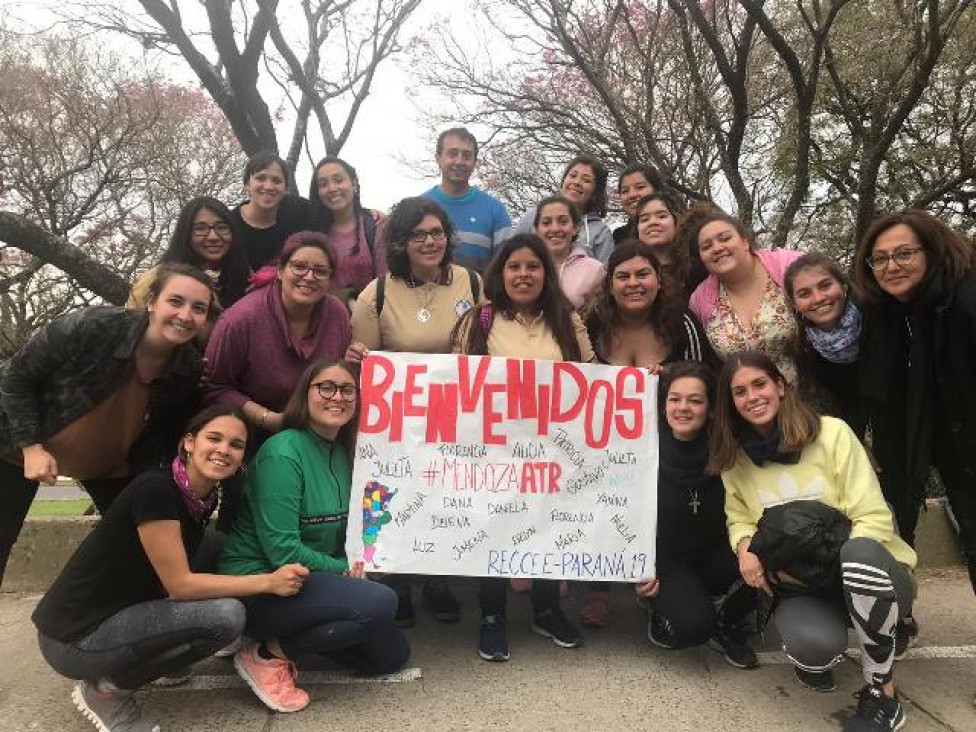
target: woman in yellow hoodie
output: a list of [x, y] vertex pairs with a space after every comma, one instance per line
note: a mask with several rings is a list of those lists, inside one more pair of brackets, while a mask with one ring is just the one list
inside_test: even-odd
[[[817, 416], [798, 396], [769, 357], [752, 351], [734, 355], [726, 362], [719, 380], [714, 430], [711, 437], [709, 472], [721, 473], [726, 492], [726, 510], [730, 541], [737, 554], [744, 582], [778, 598], [774, 619], [800, 683], [823, 692], [834, 689], [831, 667], [841, 661], [847, 644], [847, 625], [852, 623], [862, 649], [862, 666], [866, 684], [860, 692], [857, 710], [844, 727], [849, 730], [895, 730], [904, 725], [905, 715], [892, 682], [892, 662], [907, 646], [907, 638], [899, 636], [900, 621], [910, 614], [916, 588], [910, 573], [916, 562], [915, 552], [896, 534], [892, 517], [864, 448], [849, 427], [839, 419]], [[839, 579], [834, 586], [812, 590], [782, 571], [768, 571], [753, 551], [752, 540], [766, 510], [796, 501], [818, 501], [843, 514], [850, 522], [850, 535], [838, 549]]]

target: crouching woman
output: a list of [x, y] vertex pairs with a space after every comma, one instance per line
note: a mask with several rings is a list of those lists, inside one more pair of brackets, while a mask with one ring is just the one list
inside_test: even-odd
[[238, 673], [267, 707], [280, 712], [297, 712], [309, 704], [307, 692], [295, 686], [296, 664], [324, 657], [365, 674], [388, 674], [405, 666], [410, 650], [404, 634], [393, 625], [398, 601], [394, 590], [365, 578], [360, 564], [349, 567], [344, 548], [351, 484], [350, 460], [358, 401], [357, 372], [353, 364], [318, 360], [305, 370], [283, 413], [284, 430], [271, 437], [259, 450], [249, 468], [242, 507], [220, 559], [220, 572], [237, 575], [262, 574], [293, 562], [310, 570], [298, 595], [285, 598], [267, 594], [246, 599], [247, 619], [246, 636], [256, 641], [245, 645], [233, 658]]
[[[743, 351], [728, 358], [719, 380], [716, 412], [710, 452], [709, 472], [721, 472], [726, 491], [726, 510], [730, 540], [738, 555], [740, 572], [746, 583], [779, 599], [773, 618], [800, 683], [823, 692], [834, 688], [831, 667], [841, 661], [846, 648], [848, 622], [854, 626], [862, 651], [861, 662], [866, 685], [860, 690], [857, 711], [844, 728], [852, 730], [899, 729], [906, 719], [893, 685], [892, 664], [900, 647], [898, 623], [910, 614], [916, 588], [910, 573], [916, 562], [915, 552], [895, 534], [894, 522], [864, 448], [849, 427], [839, 419], [817, 416], [798, 396], [768, 355]], [[814, 556], [822, 563], [834, 563], [834, 582], [816, 588], [801, 582], [782, 552], [784, 563], [766, 567], [757, 555], [757, 534], [774, 511], [818, 502], [833, 510], [849, 528], [849, 538], [838, 542], [832, 559], [825, 559], [827, 546], [813, 547], [792, 560], [807, 567]], [[832, 529], [823, 532], [824, 539], [836, 535]]]
[[188, 560], [200, 546], [205, 526], [216, 503], [216, 484], [240, 468], [248, 432], [240, 413], [223, 405], [203, 410], [190, 421], [170, 470], [141, 473], [122, 491], [41, 600], [32, 617], [38, 629], [41, 653], [54, 670], [68, 678], [80, 679], [71, 696], [79, 710], [100, 730], [150, 731], [159, 728], [143, 718], [132, 697], [136, 688], [211, 655], [237, 637], [244, 628], [244, 606], [234, 598], [263, 592], [286, 596], [297, 593], [307, 572], [297, 565], [284, 566], [274, 572], [245, 577], [230, 577], [192, 572]]

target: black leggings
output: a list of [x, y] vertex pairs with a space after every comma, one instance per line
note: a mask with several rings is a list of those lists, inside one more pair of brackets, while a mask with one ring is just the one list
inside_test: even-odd
[[[671, 626], [676, 648], [696, 646], [707, 642], [719, 627], [735, 627], [755, 608], [756, 598], [755, 591], [741, 580], [736, 556], [725, 542], [693, 558], [678, 562], [660, 557], [657, 561], [657, 572], [660, 588], [653, 604], [654, 611], [664, 617]], [[721, 598], [717, 603], [713, 598]]]
[[[16, 542], [30, 507], [38, 491], [38, 481], [25, 479], [23, 466], [0, 459], [0, 585], [13, 546]], [[131, 477], [119, 478], [91, 479], [83, 482], [84, 489], [88, 492], [100, 514], [103, 515], [111, 503], [131, 481]]]

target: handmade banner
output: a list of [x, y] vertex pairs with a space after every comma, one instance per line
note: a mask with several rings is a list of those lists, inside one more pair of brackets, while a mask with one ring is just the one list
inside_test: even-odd
[[540, 578], [633, 582], [654, 575], [657, 496], [656, 377], [639, 368], [471, 356], [373, 352], [363, 361], [359, 426], [346, 548], [350, 562], [361, 557], [368, 571], [406, 573]]

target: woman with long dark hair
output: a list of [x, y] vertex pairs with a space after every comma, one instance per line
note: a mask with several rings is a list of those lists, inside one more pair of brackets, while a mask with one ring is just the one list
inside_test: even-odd
[[664, 190], [664, 184], [661, 175], [653, 166], [638, 163], [627, 166], [619, 174], [617, 187], [618, 199], [622, 210], [627, 217], [626, 223], [614, 229], [613, 234], [614, 243], [618, 244], [628, 239], [637, 238], [637, 212], [638, 202], [643, 198], [655, 192]]
[[322, 159], [316, 164], [309, 190], [310, 212], [310, 228], [326, 234], [338, 260], [338, 268], [331, 280], [331, 292], [350, 305], [366, 285], [375, 278], [386, 274], [386, 219], [377, 212], [362, 207], [359, 178], [355, 168], [341, 158], [330, 156]]
[[896, 534], [893, 518], [868, 457], [859, 440], [841, 419], [819, 416], [802, 400], [769, 356], [755, 352], [741, 352], [729, 357], [720, 376], [709, 454], [709, 472], [721, 474], [726, 492], [725, 505], [730, 542], [736, 551], [743, 580], [753, 588], [777, 596], [774, 619], [798, 681], [809, 688], [826, 692], [835, 688], [831, 668], [844, 660], [849, 622], [854, 628], [861, 646], [861, 665], [865, 682], [850, 730], [895, 730], [904, 725], [905, 713], [893, 685], [892, 664], [907, 648], [907, 637], [899, 633], [900, 620], [910, 615], [916, 589], [910, 573], [916, 562], [915, 552]]
[[833, 259], [818, 251], [804, 254], [789, 265], [784, 276], [784, 290], [793, 308], [797, 323], [794, 357], [798, 372], [797, 388], [806, 400], [816, 405], [825, 413], [841, 417], [862, 440], [866, 434], [867, 414], [858, 389], [859, 348], [862, 326], [862, 315], [846, 274]]
[[249, 466], [243, 506], [218, 563], [221, 572], [242, 577], [276, 571], [280, 567], [298, 563], [307, 570], [300, 593], [286, 597], [264, 594], [244, 598], [248, 619], [244, 634], [250, 641], [233, 658], [238, 673], [267, 707], [280, 712], [297, 712], [310, 702], [307, 693], [295, 686], [296, 664], [325, 657], [363, 673], [382, 674], [399, 670], [409, 658], [409, 647], [403, 633], [393, 625], [397, 597], [390, 588], [365, 578], [361, 563], [349, 565], [344, 546], [352, 477], [351, 461], [358, 411], [358, 366], [321, 358], [307, 366], [284, 410], [283, 430], [266, 441]]
[[637, 595], [649, 607], [647, 638], [656, 646], [670, 650], [706, 644], [723, 654], [729, 664], [741, 669], [758, 666], [757, 654], [750, 648], [742, 623], [755, 607], [755, 591], [742, 582], [735, 555], [729, 546], [725, 521], [724, 490], [720, 477], [707, 474], [710, 414], [714, 406], [714, 375], [704, 364], [682, 360], [667, 367], [660, 382], [659, 456], [656, 566], [654, 579], [635, 585]]
[[[584, 326], [559, 286], [558, 275], [545, 243], [535, 234], [517, 234], [505, 241], [486, 273], [485, 285], [488, 302], [473, 308], [459, 321], [453, 337], [455, 353], [583, 362], [593, 361], [593, 354]], [[478, 654], [487, 661], [508, 661], [509, 651], [506, 624], [506, 580], [498, 578], [482, 578], [479, 583], [482, 618]], [[564, 615], [559, 605], [560, 582], [534, 579], [531, 590], [531, 600], [534, 617], [533, 631], [550, 638], [558, 647], [573, 648], [583, 646], [583, 637]]]
[[193, 571], [189, 562], [203, 541], [204, 529], [216, 503], [217, 484], [241, 468], [248, 430], [239, 412], [224, 406], [212, 406], [195, 415], [185, 428], [177, 456], [166, 469], [144, 472], [132, 480], [74, 554], [32, 613], [43, 658], [60, 674], [79, 681], [71, 694], [76, 707], [100, 730], [159, 730], [143, 718], [133, 696], [138, 687], [169, 675], [213, 654], [239, 636], [245, 626], [245, 608], [234, 598], [261, 593], [289, 596], [300, 591], [307, 571], [295, 563], [247, 577], [229, 577]]
[[911, 209], [880, 217], [870, 226], [855, 254], [854, 279], [865, 298], [865, 321], [859, 357], [861, 394], [866, 398], [873, 435], [873, 449], [885, 476], [886, 496], [893, 507], [902, 536], [912, 543], [929, 466], [937, 467], [959, 527], [972, 583], [976, 590], [976, 496], [973, 489], [976, 473], [976, 283], [976, 249], [971, 242], [928, 213]]
[[[183, 262], [204, 271], [212, 280], [220, 307], [227, 309], [243, 296], [247, 288], [250, 271], [240, 234], [228, 208], [218, 199], [206, 195], [189, 200], [180, 211], [168, 246], [160, 258], [160, 264]], [[149, 288], [156, 276], [157, 264], [133, 283], [126, 307], [136, 309], [144, 309]]]
[[597, 292], [605, 272], [605, 267], [600, 261], [590, 256], [575, 242], [582, 223], [582, 217], [579, 209], [574, 202], [561, 195], [546, 197], [538, 204], [534, 223], [535, 231], [546, 243], [558, 269], [560, 285], [565, 295], [577, 309], [583, 308]]
[[[607, 213], [607, 194], [608, 170], [600, 161], [589, 155], [578, 155], [569, 161], [563, 171], [560, 181], [560, 193], [578, 206], [583, 214], [583, 220], [575, 241], [584, 250], [587, 255], [605, 263], [614, 247], [613, 237], [604, 220]], [[513, 228], [514, 233], [534, 233], [534, 223], [536, 219], [536, 207], [533, 206], [526, 211]]]

